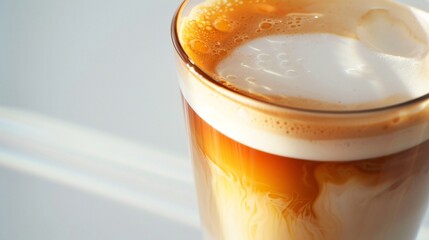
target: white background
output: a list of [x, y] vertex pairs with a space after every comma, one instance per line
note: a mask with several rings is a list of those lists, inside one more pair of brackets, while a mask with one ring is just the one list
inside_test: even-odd
[[[201, 239], [193, 189], [191, 168], [187, 151], [187, 143], [170, 37], [170, 21], [180, 0], [107, 0], [103, 1], [89, 0], [66, 1], [62, 0], [0, 0], [0, 239], [16, 240], [27, 239], [45, 240], [70, 239]], [[425, 1], [415, 1], [423, 6]]]
[[183, 142], [186, 141], [180, 101], [174, 68], [173, 50], [170, 38], [170, 24], [174, 11], [180, 5], [180, 0], [153, 0], [149, 1], [129, 0], [122, 1], [118, 0], [77, 0], [73, 1], [55, 0], [0, 0], [0, 101], [2, 105], [24, 108], [115, 134], [175, 153], [181, 158], [186, 157], [187, 152]]
[[[4, 114], [0, 116], [0, 128], [15, 129], [12, 135], [29, 134], [26, 129], [34, 128], [57, 133], [50, 144], [43, 142], [32, 148], [64, 148], [65, 138], [72, 137], [65, 132], [64, 124], [72, 123], [74, 131], [94, 131], [96, 136], [107, 133], [111, 138], [128, 141], [123, 151], [128, 151], [129, 145], [154, 151], [153, 156], [144, 151], [133, 158], [146, 163], [171, 158], [166, 164], [176, 161], [184, 163], [176, 171], [183, 169], [183, 174], [191, 174], [188, 162], [187, 143], [170, 36], [170, 23], [175, 10], [180, 4], [179, 0], [142, 1], [138, 0], [77, 0], [73, 1], [57, 0], [0, 0], [0, 106], [24, 111], [31, 120], [18, 126], [9, 127], [6, 123], [12, 121], [10, 115]], [[168, 187], [158, 182], [159, 175], [149, 176], [148, 170], [140, 172], [150, 181], [158, 181], [157, 185], [145, 186], [142, 180], [126, 180], [118, 174], [129, 175], [126, 171], [113, 173], [96, 166], [88, 170], [88, 165], [75, 163], [76, 153], [56, 153], [55, 161], [46, 164], [53, 153], [47, 151], [24, 155], [21, 163], [11, 157], [23, 152], [28, 145], [20, 144], [20, 151], [9, 138], [0, 143], [3, 148], [3, 162], [0, 161], [0, 239], [16, 240], [33, 239], [47, 240], [70, 239], [199, 239], [200, 235], [196, 221], [197, 215], [192, 186], [183, 186], [168, 179], [163, 181], [173, 184]], [[183, 195], [189, 194], [191, 206], [172, 202], [160, 203], [162, 194], [172, 191], [176, 188], [185, 188], [187, 193], [171, 193], [168, 198], [179, 198]], [[60, 130], [41, 126], [34, 123], [39, 116], [50, 118], [41, 121], [60, 120], [49, 124], [60, 126]], [[138, 194], [139, 189], [148, 189], [155, 199], [153, 203], [144, 196], [129, 197]], [[113, 184], [128, 187], [128, 192], [112, 193]], [[165, 213], [172, 204], [172, 208], [182, 208], [185, 213]], [[94, 178], [94, 181], [78, 182], [77, 178], [82, 172], [86, 178]], [[75, 140], [90, 146], [93, 136]], [[135, 182], [141, 184], [133, 189], [129, 186]], [[190, 219], [179, 219], [185, 215], [191, 215]], [[0, 140], [8, 132], [0, 132]], [[109, 150], [101, 148], [93, 150], [99, 152]], [[31, 134], [26, 138], [39, 140]], [[157, 193], [155, 187], [165, 187]], [[14, 152], [4, 155], [12, 147]], [[139, 201], [148, 203], [141, 207]], [[109, 189], [103, 191], [99, 190], [104, 186]], [[94, 161], [92, 156], [84, 159]], [[35, 154], [39, 159], [32, 159]]]

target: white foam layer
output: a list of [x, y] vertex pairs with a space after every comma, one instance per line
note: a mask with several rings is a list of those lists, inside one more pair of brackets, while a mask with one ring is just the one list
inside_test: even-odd
[[[232, 54], [218, 65], [217, 73], [235, 87], [245, 92], [278, 97], [290, 97], [310, 99], [327, 103], [348, 105], [353, 104], [368, 104], [378, 106], [393, 103], [388, 99], [412, 99], [426, 94], [429, 90], [429, 82], [422, 73], [426, 68], [424, 59], [403, 57], [378, 52], [357, 40], [330, 34], [302, 34], [298, 35], [274, 35], [253, 40], [234, 50]], [[403, 45], [409, 44], [417, 46], [415, 51], [424, 48], [403, 40]], [[402, 45], [395, 41], [395, 45]], [[407, 49], [412, 47], [407, 45]]]
[[336, 140], [323, 140], [298, 138], [287, 135], [269, 131], [255, 126], [254, 122], [262, 122], [272, 117], [268, 113], [265, 117], [257, 109], [266, 109], [270, 111], [276, 110], [276, 107], [270, 106], [236, 94], [209, 82], [202, 82], [195, 73], [183, 72], [179, 78], [182, 94], [186, 100], [198, 115], [217, 130], [236, 141], [253, 148], [273, 154], [301, 159], [324, 161], [349, 161], [372, 158], [396, 153], [412, 147], [429, 139], [429, 130], [426, 124], [417, 125], [382, 135], [350, 139], [344, 138]]

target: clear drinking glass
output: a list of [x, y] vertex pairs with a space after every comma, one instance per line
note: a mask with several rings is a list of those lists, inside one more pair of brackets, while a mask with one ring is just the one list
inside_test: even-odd
[[[429, 80], [429, 61], [427, 57], [429, 18], [426, 12], [390, 1], [356, 0], [284, 0], [200, 1], [188, 0], [183, 3], [175, 15], [172, 26], [172, 39], [177, 52], [177, 67], [189, 134], [202, 223], [205, 239], [246, 240], [254, 239], [335, 240], [387, 239], [406, 240], [415, 239], [427, 206], [429, 193], [429, 97], [425, 82]], [[362, 75], [359, 81], [381, 76], [387, 82], [371, 84], [372, 97], [376, 99], [393, 87], [405, 96], [389, 96], [380, 103], [366, 102], [366, 91], [355, 95], [367, 104], [353, 105], [336, 102], [332, 104], [304, 97], [279, 97], [268, 94], [288, 87], [263, 85], [251, 78], [232, 75], [220, 76], [213, 70], [220, 60], [211, 62], [210, 58], [225, 59], [238, 47], [252, 40], [262, 31], [272, 28], [272, 35], [301, 35], [297, 28], [304, 28], [302, 35], [327, 32], [322, 43], [338, 40], [333, 35], [352, 40], [340, 41], [333, 47], [317, 49], [316, 44], [298, 45], [299, 36], [280, 43], [301, 47], [305, 46], [303, 59], [292, 59], [305, 67], [308, 74], [316, 71], [322, 79], [327, 68], [333, 66], [349, 76]], [[274, 60], [287, 64], [291, 59], [283, 59], [291, 48], [274, 49]], [[269, 71], [275, 62], [265, 59], [269, 66], [252, 67], [271, 76], [279, 73]], [[342, 97], [340, 86], [334, 85], [325, 97]], [[350, 57], [366, 64], [357, 64], [357, 68], [343, 68]], [[394, 80], [404, 75], [409, 79], [419, 79], [411, 85], [422, 84], [414, 90], [406, 81]], [[377, 53], [373, 57], [354, 45], [357, 41]], [[314, 84], [307, 93], [317, 95], [326, 88]], [[265, 58], [267, 54], [245, 54], [241, 58]], [[388, 58], [392, 66], [380, 65], [377, 59]], [[313, 49], [317, 64], [304, 58], [311, 58]], [[235, 68], [234, 62], [228, 62], [225, 69]], [[189, 39], [190, 26], [197, 29]], [[239, 67], [250, 68], [244, 60]], [[296, 73], [296, 68], [281, 73]], [[341, 14], [335, 18], [328, 15], [335, 13]], [[348, 25], [348, 18], [357, 18]], [[254, 44], [252, 49], [257, 52], [264, 48], [256, 49]], [[247, 81], [245, 87], [238, 81]], [[420, 7], [427, 4], [419, 1]], [[213, 2], [218, 2], [217, 7], [213, 7]], [[273, 38], [269, 42], [280, 42]], [[255, 26], [256, 17], [260, 22]]]

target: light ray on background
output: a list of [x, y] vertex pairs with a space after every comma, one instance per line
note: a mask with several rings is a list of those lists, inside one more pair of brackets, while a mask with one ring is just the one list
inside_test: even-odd
[[190, 163], [155, 149], [151, 149], [133, 142], [120, 139], [100, 132], [39, 115], [14, 109], [0, 108], [0, 166], [40, 177], [45, 179], [117, 201], [185, 224], [194, 227], [199, 227], [197, 214], [195, 210], [196, 203]]

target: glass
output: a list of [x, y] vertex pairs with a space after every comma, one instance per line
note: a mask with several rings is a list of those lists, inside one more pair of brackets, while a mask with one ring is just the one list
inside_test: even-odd
[[[426, 90], [412, 97], [399, 99], [382, 105], [361, 105], [351, 109], [343, 108], [338, 104], [320, 106], [310, 101], [301, 102], [296, 97], [286, 103], [279, 98], [269, 96], [264, 93], [275, 91], [268, 86], [260, 86], [264, 94], [246, 89], [256, 82], [246, 78], [247, 84], [244, 89], [236, 80], [241, 77], [230, 75], [220, 78], [208, 70], [211, 62], [205, 58], [211, 52], [222, 60], [233, 53], [223, 49], [223, 42], [208, 42], [197, 39], [184, 43], [184, 22], [194, 25], [200, 37], [212, 31], [221, 31], [218, 36], [227, 36], [238, 24], [233, 21], [224, 21], [232, 16], [220, 11], [239, 11], [242, 6], [253, 6], [243, 11], [247, 14], [234, 21], [244, 21], [254, 11], [274, 18], [263, 18], [255, 32], [261, 31], [283, 24], [288, 24], [289, 29], [301, 26], [303, 19], [311, 17], [313, 22], [307, 31], [318, 32], [317, 28], [325, 27], [325, 31], [350, 38], [354, 37], [347, 28], [333, 29], [318, 23], [319, 19], [325, 17], [329, 12], [299, 12], [298, 8], [290, 8], [288, 14], [295, 13], [293, 24], [276, 17], [277, 6], [285, 5], [320, 3], [316, 7], [334, 3], [351, 3], [357, 9], [375, 2], [366, 0], [346, 1], [339, 0], [323, 1], [308, 0], [298, 1], [218, 1], [221, 7], [205, 13], [201, 22], [189, 20], [191, 10], [209, 1], [183, 1], [174, 19], [172, 26], [172, 39], [177, 52], [177, 67], [189, 134], [202, 223], [205, 239], [223, 239], [227, 240], [248, 239], [292, 239], [321, 240], [342, 239], [346, 240], [371, 239], [377, 240], [386, 239], [409, 240], [415, 238], [426, 210], [429, 193], [428, 183], [429, 179], [429, 96]], [[359, 18], [364, 28], [355, 28], [359, 40], [396, 59], [422, 59], [423, 64], [412, 62], [427, 72], [427, 38], [425, 26], [410, 8], [380, 0]], [[396, 34], [412, 44], [394, 45], [380, 45], [379, 39], [372, 36], [397, 36], [388, 34]], [[419, 34], [409, 35], [419, 39], [415, 43], [401, 35], [408, 23], [415, 24]], [[252, 35], [243, 34], [251, 23], [250, 19], [244, 30], [237, 29], [243, 38], [233, 38], [237, 45], [248, 42]], [[339, 60], [329, 56], [324, 60], [330, 64]], [[397, 14], [408, 13], [404, 24]], [[357, 69], [345, 69], [347, 74], [354, 75]], [[374, 63], [373, 59], [366, 64], [370, 67]], [[344, 17], [354, 14], [345, 11]], [[328, 42], [336, 38], [324, 37]], [[391, 87], [382, 85], [377, 90]], [[276, 58], [280, 61], [282, 57], [279, 53]], [[317, 48], [310, 44], [307, 49]], [[227, 64], [234, 67], [234, 61]], [[429, 80], [426, 74], [422, 79]], [[425, 36], [421, 42], [419, 36]]]

